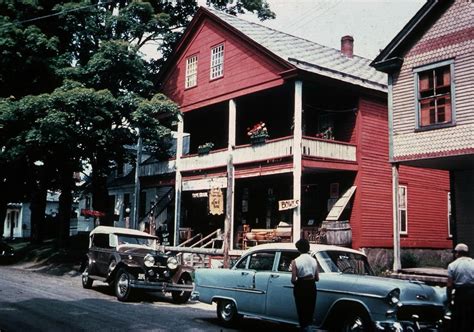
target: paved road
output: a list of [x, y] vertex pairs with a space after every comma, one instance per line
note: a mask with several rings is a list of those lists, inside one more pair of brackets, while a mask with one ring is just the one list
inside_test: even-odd
[[82, 289], [80, 274], [73, 272], [60, 276], [51, 275], [8, 266], [0, 266], [0, 332], [23, 331], [165, 331], [235, 331], [266, 330], [292, 332], [298, 330], [290, 326], [265, 322], [260, 320], [244, 318], [235, 329], [223, 329], [217, 322], [215, 311], [215, 306], [191, 301], [184, 305], [176, 305], [172, 303], [170, 298], [161, 294], [145, 294], [137, 302], [125, 303], [118, 302], [110, 289], [104, 283], [94, 282], [94, 287], [90, 290]]

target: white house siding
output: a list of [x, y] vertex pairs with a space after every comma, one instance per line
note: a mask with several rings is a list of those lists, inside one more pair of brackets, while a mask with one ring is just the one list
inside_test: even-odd
[[[411, 159], [410, 155], [414, 157], [426, 154], [434, 154], [445, 155], [448, 151], [474, 149], [474, 87], [472, 83], [474, 79], [474, 40], [472, 39], [473, 17], [474, 7], [470, 1], [459, 0], [454, 3], [405, 56], [403, 65], [398, 76], [394, 78], [393, 101], [394, 115], [393, 119], [394, 135], [394, 157], [401, 159]], [[415, 132], [416, 111], [413, 68], [450, 59], [454, 59], [455, 74], [455, 94], [456, 126], [454, 127], [434, 130]], [[444, 42], [443, 36], [451, 38], [459, 35], [452, 44]], [[421, 48], [428, 45], [429, 50], [424, 52]], [[472, 38], [462, 38], [468, 34]], [[441, 46], [436, 48], [431, 47], [437, 44]]]

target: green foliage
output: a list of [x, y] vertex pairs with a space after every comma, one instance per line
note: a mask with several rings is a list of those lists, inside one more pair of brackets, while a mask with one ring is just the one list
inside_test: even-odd
[[[107, 201], [107, 192], [96, 188], [105, 184], [104, 178], [111, 172], [111, 164], [134, 160], [134, 154], [124, 147], [136, 144], [139, 133], [149, 151], [159, 157], [166, 156], [171, 142], [171, 130], [179, 113], [178, 106], [162, 94], [154, 94], [153, 75], [163, 61], [149, 63], [142, 56], [139, 49], [152, 42], [159, 44], [158, 50], [166, 57], [197, 9], [197, 1], [127, 0], [98, 1], [80, 0], [71, 1], [45, 0], [23, 1], [5, 0], [0, 2], [0, 99], [0, 140], [0, 192], [4, 195], [20, 183], [27, 183], [39, 190], [39, 173], [33, 171], [16, 174], [16, 170], [35, 170], [34, 161], [41, 160], [45, 162], [41, 172], [41, 180], [49, 188], [70, 189], [70, 183], [63, 183], [68, 177], [65, 173], [81, 170], [83, 163], [93, 166], [93, 191], [104, 197], [94, 197], [93, 202]], [[227, 1], [209, 0], [217, 7], [231, 13], [254, 12], [262, 19], [274, 17], [265, 0], [238, 0], [229, 5]]]

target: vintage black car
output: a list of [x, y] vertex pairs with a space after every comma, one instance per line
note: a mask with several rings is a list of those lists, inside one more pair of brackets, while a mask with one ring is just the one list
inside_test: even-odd
[[94, 280], [99, 280], [107, 283], [114, 288], [116, 296], [119, 301], [128, 301], [135, 289], [143, 289], [149, 291], [171, 292], [174, 303], [185, 303], [189, 298], [193, 289], [193, 282], [192, 278], [193, 268], [179, 264], [175, 256], [164, 252], [164, 247], [158, 245], [158, 238], [144, 232], [125, 228], [98, 226], [90, 233], [89, 248], [87, 259], [82, 277], [82, 284], [84, 288], [91, 288]]
[[12, 263], [15, 260], [16, 256], [15, 250], [11, 246], [4, 242], [0, 240], [0, 264], [8, 264]]

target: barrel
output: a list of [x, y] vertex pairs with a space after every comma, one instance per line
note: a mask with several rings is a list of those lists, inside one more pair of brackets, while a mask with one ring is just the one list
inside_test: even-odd
[[337, 245], [340, 246], [351, 247], [352, 241], [352, 230], [349, 221], [324, 221], [321, 227], [325, 229], [326, 240], [327, 244]]

